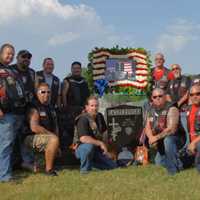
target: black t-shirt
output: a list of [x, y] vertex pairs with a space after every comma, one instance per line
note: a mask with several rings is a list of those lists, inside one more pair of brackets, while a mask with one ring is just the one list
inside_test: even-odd
[[[88, 120], [87, 116], [84, 115], [82, 116], [78, 119], [77, 125], [77, 129], [78, 137], [80, 138], [82, 136], [90, 136], [94, 138], [96, 138], [95, 135], [96, 134], [95, 131], [94, 132], [90, 126], [89, 119]], [[107, 127], [103, 116], [101, 113], [98, 113], [95, 121], [96, 121], [97, 126], [100, 133], [104, 133], [102, 132], [106, 131]]]

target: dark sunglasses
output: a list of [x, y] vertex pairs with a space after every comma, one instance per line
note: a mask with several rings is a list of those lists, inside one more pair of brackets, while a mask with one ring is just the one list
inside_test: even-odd
[[50, 94], [50, 91], [48, 89], [47, 91], [43, 90], [39, 90], [39, 93], [42, 94]]
[[24, 58], [31, 59], [31, 55], [22, 55], [21, 58], [26, 59]]
[[200, 92], [196, 92], [198, 93], [190, 93], [190, 95], [191, 97], [196, 96], [200, 96]]
[[172, 68], [172, 71], [179, 70], [181, 68], [175, 67], [177, 68]]
[[154, 99], [158, 98], [162, 98], [164, 96], [162, 95], [159, 95], [151, 97]]

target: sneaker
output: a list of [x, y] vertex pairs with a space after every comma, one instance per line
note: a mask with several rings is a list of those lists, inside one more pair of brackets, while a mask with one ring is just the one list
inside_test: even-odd
[[46, 175], [49, 176], [58, 176], [57, 172], [55, 170], [51, 169], [51, 170], [45, 172]]

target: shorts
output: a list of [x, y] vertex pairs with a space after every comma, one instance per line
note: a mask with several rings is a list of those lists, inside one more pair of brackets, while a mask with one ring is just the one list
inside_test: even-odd
[[26, 137], [24, 142], [26, 146], [27, 146], [32, 149], [40, 152], [44, 152], [48, 144], [51, 137], [55, 137], [55, 135], [47, 134], [36, 134], [34, 135], [30, 135]]

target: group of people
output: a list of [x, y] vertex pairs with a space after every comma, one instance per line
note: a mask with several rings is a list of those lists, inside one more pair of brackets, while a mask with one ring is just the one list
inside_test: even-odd
[[74, 119], [82, 112], [85, 103], [90, 94], [86, 80], [81, 75], [82, 66], [80, 62], [73, 62], [71, 66], [71, 73], [61, 82], [58, 77], [53, 74], [54, 66], [54, 62], [53, 58], [48, 57], [44, 59], [42, 65], [43, 69], [37, 72], [30, 67], [32, 55], [28, 50], [21, 50], [17, 53], [16, 60], [16, 64], [11, 64], [15, 55], [15, 49], [13, 45], [7, 43], [0, 46], [0, 182], [12, 180], [12, 172], [14, 168], [19, 167], [31, 169], [37, 172], [37, 167], [35, 164], [35, 152], [44, 152], [46, 165], [45, 174], [52, 176], [58, 175], [54, 169], [54, 161], [56, 156], [73, 141]]
[[[117, 163], [113, 160], [106, 144], [107, 132], [106, 123], [102, 114], [98, 112], [99, 105], [98, 98], [90, 95], [87, 82], [81, 75], [81, 62], [73, 62], [71, 66], [71, 75], [68, 76], [61, 82], [58, 77], [53, 74], [54, 66], [54, 62], [53, 58], [45, 58], [42, 64], [43, 70], [36, 72], [30, 67], [32, 55], [28, 50], [22, 50], [17, 53], [16, 60], [16, 64], [11, 65], [15, 54], [15, 49], [13, 45], [9, 44], [3, 44], [0, 49], [0, 182], [11, 180], [14, 166], [18, 164], [23, 168], [30, 168], [37, 173], [38, 168], [35, 159], [35, 152], [44, 152], [45, 158], [45, 174], [51, 176], [57, 176], [54, 166], [54, 161], [57, 155], [61, 153], [71, 146], [77, 159], [80, 159], [80, 173], [85, 174], [92, 170], [93, 167], [101, 169], [113, 169], [118, 167]], [[200, 76], [196, 76], [192, 78], [182, 75], [180, 65], [174, 63], [169, 70], [164, 65], [165, 60], [163, 54], [159, 53], [155, 55], [155, 66], [152, 70], [152, 87], [151, 96], [148, 102], [148, 107], [145, 111], [146, 115], [144, 131], [149, 148], [155, 148], [157, 152], [154, 163], [164, 166], [170, 174], [174, 174], [184, 168], [185, 164], [190, 165], [194, 163], [200, 173]], [[185, 161], [179, 157], [179, 151], [185, 148], [188, 154], [192, 159]]]

